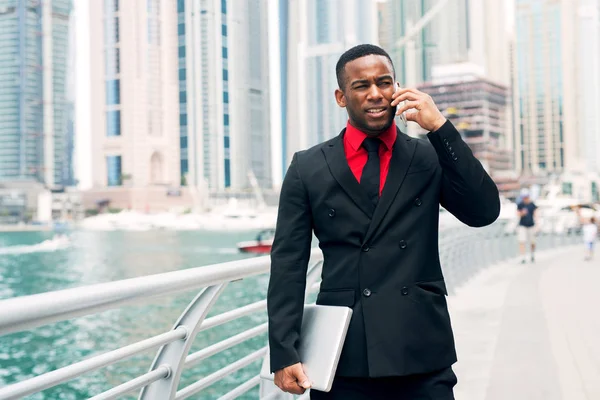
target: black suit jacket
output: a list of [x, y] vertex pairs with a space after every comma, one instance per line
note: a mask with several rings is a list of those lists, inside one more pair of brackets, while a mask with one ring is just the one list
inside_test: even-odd
[[410, 137], [398, 131], [384, 189], [376, 207], [371, 203], [349, 168], [343, 146], [344, 131], [337, 137], [294, 155], [282, 185], [275, 237], [271, 254], [271, 273], [268, 291], [269, 339], [272, 371], [300, 361], [297, 351], [304, 301], [307, 269], [313, 229], [324, 256], [321, 286], [317, 304], [353, 307], [353, 315], [336, 374], [343, 376], [400, 376], [433, 371], [450, 366], [456, 361], [454, 341], [445, 297], [447, 293], [439, 260], [438, 245], [439, 204], [467, 225], [478, 227], [490, 224], [498, 218], [500, 207], [499, 194], [496, 186], [449, 120], [438, 131], [427, 134], [429, 141]]

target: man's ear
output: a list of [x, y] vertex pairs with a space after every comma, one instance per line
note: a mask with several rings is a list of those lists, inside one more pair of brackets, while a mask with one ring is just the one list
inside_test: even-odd
[[335, 96], [337, 104], [341, 107], [344, 108], [346, 107], [346, 99], [344, 94], [339, 88], [335, 90]]

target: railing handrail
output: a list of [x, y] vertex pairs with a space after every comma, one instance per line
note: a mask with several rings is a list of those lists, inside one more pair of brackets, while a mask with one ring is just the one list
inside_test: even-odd
[[[80, 316], [88, 315], [115, 308], [144, 299], [193, 290], [267, 273], [270, 268], [270, 256], [260, 257], [215, 264], [177, 271], [102, 283], [8, 299], [0, 301], [0, 336], [29, 329]], [[317, 260], [322, 256], [319, 248], [314, 248], [311, 254], [311, 260]]]

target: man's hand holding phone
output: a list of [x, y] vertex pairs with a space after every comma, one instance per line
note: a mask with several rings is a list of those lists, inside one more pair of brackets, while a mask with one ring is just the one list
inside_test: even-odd
[[[446, 121], [446, 119], [436, 106], [431, 96], [414, 88], [410, 88], [398, 89], [398, 87], [392, 97], [391, 106], [397, 106], [396, 115], [403, 115], [407, 121], [411, 121], [415, 122], [422, 128], [432, 132], [438, 130]], [[405, 114], [408, 109], [413, 111]]]

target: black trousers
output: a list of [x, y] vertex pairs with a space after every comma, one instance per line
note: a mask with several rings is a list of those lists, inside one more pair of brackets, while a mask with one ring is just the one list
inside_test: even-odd
[[430, 373], [398, 377], [372, 378], [335, 377], [331, 391], [325, 392], [311, 390], [310, 395], [311, 400], [454, 400], [453, 389], [457, 382], [457, 378], [451, 367]]

